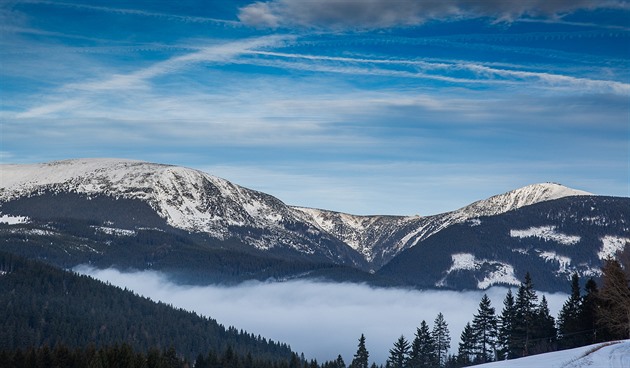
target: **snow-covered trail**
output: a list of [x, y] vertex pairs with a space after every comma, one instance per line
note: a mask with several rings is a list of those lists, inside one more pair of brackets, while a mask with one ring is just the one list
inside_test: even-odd
[[616, 341], [618, 342], [603, 343], [571, 349], [506, 361], [495, 362], [474, 366], [481, 368], [630, 368], [630, 340]]
[[613, 350], [610, 355], [610, 362], [609, 366], [612, 368], [625, 368], [630, 367], [630, 342], [619, 344], [613, 346]]

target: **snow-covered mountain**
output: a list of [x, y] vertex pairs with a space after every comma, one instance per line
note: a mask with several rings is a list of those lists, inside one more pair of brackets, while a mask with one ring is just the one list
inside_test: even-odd
[[356, 216], [348, 214], [316, 209], [295, 207], [309, 216], [311, 221], [317, 224], [323, 229], [337, 237], [361, 253], [374, 268], [379, 268], [404, 250], [412, 247], [440, 231], [452, 225], [480, 217], [496, 215], [540, 202], [572, 196], [592, 194], [553, 183], [544, 183], [531, 185], [486, 199], [478, 201], [455, 211], [424, 217], [415, 216], [411, 217], [383, 216]]
[[[88, 196], [101, 195], [141, 200], [149, 204], [169, 225], [186, 231], [206, 233], [211, 236], [223, 240], [233, 237], [235, 228], [247, 228], [263, 229], [269, 233], [259, 237], [244, 236], [245, 242], [261, 250], [281, 245], [305, 253], [319, 253], [321, 245], [312, 241], [311, 236], [324, 237], [333, 242], [337, 239], [356, 251], [375, 269], [381, 266], [399, 253], [451, 225], [476, 217], [494, 215], [543, 201], [574, 195], [590, 194], [549, 183], [533, 185], [477, 202], [456, 211], [428, 217], [380, 216], [360, 216], [301, 207], [289, 207], [275, 197], [239, 186], [217, 177], [195, 170], [181, 167], [136, 161], [111, 159], [80, 159], [28, 165], [4, 165], [0, 193], [0, 203], [43, 193], [71, 192]], [[335, 254], [331, 248], [324, 251], [333, 262], [348, 262], [348, 254]], [[303, 233], [296, 237], [296, 232], [287, 228], [288, 223], [305, 225]]]
[[[345, 244], [311, 224], [303, 222], [303, 216], [270, 195], [241, 187], [223, 179], [195, 170], [181, 167], [136, 161], [111, 159], [77, 159], [40, 164], [18, 165], [3, 165], [0, 189], [0, 203], [41, 194], [72, 193], [84, 195], [88, 198], [92, 196], [104, 196], [144, 201], [172, 227], [192, 232], [204, 233], [221, 241], [236, 237], [252, 247], [262, 251], [272, 248], [287, 248], [301, 253], [321, 256], [333, 262], [364, 267], [363, 258]], [[301, 224], [299, 232], [292, 229], [296, 224]]]
[[[228, 268], [231, 274], [256, 275], [256, 268], [264, 267], [266, 277], [285, 277], [291, 274], [317, 274], [312, 267], [295, 266], [293, 261], [342, 266], [387, 276], [389, 280], [434, 287], [455, 287], [464, 267], [475, 272], [478, 287], [486, 287], [507, 280], [513, 284], [521, 271], [513, 257], [532, 257], [545, 262], [557, 263], [567, 272], [578, 269], [573, 253], [589, 254], [581, 259], [586, 271], [596, 268], [601, 259], [596, 252], [607, 252], [603, 244], [616, 251], [624, 247], [630, 214], [625, 205], [626, 199], [610, 200], [552, 183], [535, 184], [473, 203], [455, 211], [429, 216], [360, 216], [318, 209], [289, 206], [273, 196], [236, 185], [225, 180], [196, 170], [174, 166], [118, 159], [79, 159], [27, 165], [2, 165], [0, 180], [0, 234], [11, 248], [26, 252], [15, 241], [39, 239], [36, 244], [62, 244], [53, 257], [61, 257], [70, 251], [77, 260], [86, 260], [80, 252], [92, 252], [89, 263], [100, 257], [115, 265], [125, 256], [133, 267], [151, 266], [160, 261], [173, 267], [190, 258], [202, 269], [208, 249], [213, 248], [212, 265], [228, 266], [240, 257], [233, 254], [227, 260], [224, 251], [236, 251], [251, 258]], [[593, 249], [567, 252], [543, 246], [528, 246], [532, 241], [554, 243], [566, 248], [586, 246]], [[414, 281], [400, 276], [413, 275], [420, 270], [430, 272], [421, 281]], [[587, 242], [588, 233], [608, 230], [592, 242]], [[573, 227], [578, 234], [562, 234], [564, 225]], [[591, 220], [579, 224], [572, 218], [578, 215]], [[499, 250], [495, 239], [501, 239], [502, 246], [516, 249]], [[452, 240], [462, 233], [468, 233], [469, 239]], [[515, 224], [511, 227], [501, 223], [508, 218]], [[550, 203], [543, 211], [537, 206]], [[278, 273], [278, 262], [285, 262]], [[167, 263], [164, 254], [171, 255]], [[39, 254], [33, 247], [29, 252]]]

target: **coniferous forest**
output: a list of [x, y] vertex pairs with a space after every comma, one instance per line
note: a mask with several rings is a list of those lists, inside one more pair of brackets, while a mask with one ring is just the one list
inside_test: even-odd
[[[36, 261], [29, 260], [7, 253], [0, 253], [0, 305], [3, 310], [0, 333], [0, 367], [174, 367], [245, 368], [249, 367], [280, 368], [347, 368], [342, 356], [322, 363], [299, 356], [287, 345], [220, 325], [214, 320], [144, 298], [122, 289]], [[446, 319], [440, 312], [431, 326], [423, 319], [411, 340], [402, 335], [392, 344], [385, 368], [462, 367], [494, 361], [510, 359], [630, 337], [630, 284], [628, 254], [622, 254], [621, 261], [610, 259], [605, 262], [599, 284], [592, 278], [583, 283], [575, 273], [570, 280], [570, 294], [556, 318], [551, 316], [545, 297], [536, 295], [533, 278], [527, 274], [516, 292], [508, 291], [499, 311], [484, 294], [477, 310], [457, 340], [452, 340]], [[348, 368], [380, 368], [370, 360], [365, 336], [361, 334], [356, 352]]]

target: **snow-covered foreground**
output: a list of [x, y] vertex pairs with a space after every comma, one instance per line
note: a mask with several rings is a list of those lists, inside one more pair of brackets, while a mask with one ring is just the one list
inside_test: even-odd
[[588, 368], [626, 368], [630, 367], [630, 339], [616, 342], [596, 344], [578, 348], [538, 355], [508, 361], [496, 362], [475, 366], [481, 368]]

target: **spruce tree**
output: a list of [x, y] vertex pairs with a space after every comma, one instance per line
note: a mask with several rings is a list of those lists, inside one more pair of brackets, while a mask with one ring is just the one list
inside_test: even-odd
[[387, 367], [392, 368], [407, 368], [409, 359], [410, 350], [410, 346], [408, 342], [402, 334], [394, 344], [394, 347], [389, 350], [390, 355], [387, 361]]
[[435, 367], [437, 363], [437, 356], [435, 347], [435, 343], [432, 336], [427, 323], [423, 320], [417, 330], [414, 339], [412, 343], [409, 364], [410, 368], [428, 368]]
[[457, 361], [458, 365], [462, 366], [466, 366], [471, 364], [474, 360], [475, 346], [475, 335], [472, 326], [468, 322], [464, 328], [460, 336], [460, 341], [458, 349]]
[[533, 338], [533, 345], [535, 348], [531, 353], [542, 353], [556, 350], [556, 342], [557, 330], [555, 326], [555, 319], [550, 314], [548, 304], [545, 296], [543, 295], [540, 303], [537, 309], [534, 323], [532, 336]]
[[346, 368], [345, 362], [344, 361], [341, 355], [338, 355], [338, 356], [335, 362], [335, 367], [338, 368]]
[[576, 347], [581, 345], [583, 340], [582, 336], [583, 330], [581, 315], [582, 305], [582, 299], [580, 294], [579, 277], [577, 273], [573, 273], [571, 281], [571, 293], [569, 297], [563, 305], [558, 315], [558, 330], [560, 341], [560, 346], [565, 349]]
[[582, 299], [581, 303], [580, 318], [580, 325], [583, 332], [583, 338], [584, 336], [583, 344], [586, 345], [592, 344], [599, 341], [597, 333], [597, 327], [598, 325], [596, 316], [599, 305], [598, 292], [599, 292], [597, 284], [591, 277], [585, 284], [585, 294]]
[[513, 333], [515, 343], [519, 348], [520, 352], [519, 356], [528, 356], [533, 343], [533, 332], [537, 309], [537, 297], [529, 271], [526, 275], [524, 282], [520, 285], [515, 302], [516, 311], [516, 315]]
[[499, 342], [498, 357], [499, 360], [512, 359], [518, 357], [518, 347], [515, 339], [516, 311], [515, 301], [511, 289], [509, 289], [503, 303], [503, 309], [499, 321], [498, 338]]
[[607, 335], [606, 339], [626, 339], [630, 338], [630, 275], [626, 274], [619, 261], [612, 259], [606, 259], [602, 268], [602, 288], [598, 294], [601, 306], [598, 310], [597, 317], [598, 321], [605, 330]]
[[359, 340], [358, 348], [353, 360], [352, 361], [350, 367], [353, 368], [368, 368], [369, 353], [366, 348], [365, 343], [365, 338], [363, 334], [362, 334]]
[[450, 347], [451, 338], [450, 337], [450, 332], [447, 324], [441, 311], [437, 316], [434, 322], [434, 326], [432, 332], [432, 336], [434, 341], [435, 347], [435, 351], [437, 356], [437, 360], [438, 366], [443, 367], [446, 365], [448, 351]]
[[497, 318], [495, 315], [495, 309], [491, 306], [491, 302], [487, 295], [484, 294], [480, 303], [477, 314], [475, 314], [473, 318], [472, 329], [475, 339], [474, 349], [475, 361], [482, 363], [488, 362], [494, 360], [496, 355], [497, 325]]

